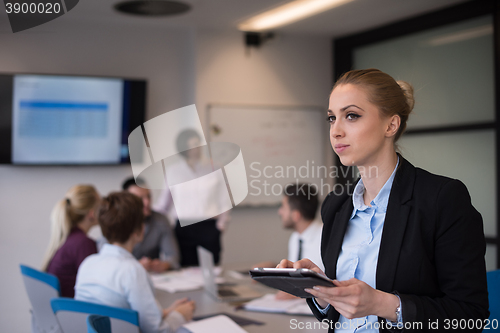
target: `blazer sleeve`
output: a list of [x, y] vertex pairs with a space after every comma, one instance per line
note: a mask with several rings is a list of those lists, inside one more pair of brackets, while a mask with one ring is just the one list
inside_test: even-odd
[[[440, 329], [445, 329], [447, 323], [451, 325], [451, 319], [466, 320], [488, 319], [489, 313], [485, 263], [484, 258], [486, 247], [481, 216], [472, 205], [469, 194], [464, 184], [457, 180], [451, 180], [442, 186], [437, 196], [436, 209], [437, 213], [434, 237], [434, 256], [436, 277], [442, 293], [439, 297], [399, 294], [402, 304], [404, 322], [421, 322], [426, 329], [430, 321], [438, 323]], [[476, 323], [476, 331], [481, 331]]]
[[311, 298], [307, 298], [306, 301], [313, 314], [317, 319], [318, 321], [322, 321], [327, 318], [327, 315], [323, 315], [318, 309], [313, 301], [313, 299]]

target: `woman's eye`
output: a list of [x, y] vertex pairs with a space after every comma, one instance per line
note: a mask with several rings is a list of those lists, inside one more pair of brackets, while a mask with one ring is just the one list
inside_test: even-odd
[[331, 122], [335, 121], [335, 117], [333, 116], [328, 116], [326, 119], [326, 121], [329, 123], [333, 123]]
[[346, 119], [350, 120], [354, 120], [360, 117], [359, 115], [353, 113], [349, 113], [348, 115], [347, 113]]

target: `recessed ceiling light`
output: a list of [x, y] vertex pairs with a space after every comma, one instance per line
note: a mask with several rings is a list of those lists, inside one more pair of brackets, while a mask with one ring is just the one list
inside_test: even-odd
[[263, 31], [286, 25], [317, 14], [354, 0], [295, 0], [255, 16], [243, 22], [238, 26], [239, 30], [246, 31]]
[[135, 0], [131, 1], [124, 1], [116, 4], [114, 7], [117, 11], [129, 14], [137, 15], [142, 16], [165, 16], [181, 14], [186, 12], [190, 10], [191, 6], [185, 3], [177, 1], [161, 0]]

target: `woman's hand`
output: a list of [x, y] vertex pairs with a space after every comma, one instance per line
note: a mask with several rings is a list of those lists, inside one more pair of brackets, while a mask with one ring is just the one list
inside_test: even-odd
[[188, 322], [192, 320], [194, 311], [195, 311], [196, 306], [195, 301], [187, 301], [176, 307], [174, 310], [180, 313]]
[[395, 311], [399, 304], [399, 300], [397, 296], [374, 289], [364, 282], [354, 278], [344, 281], [340, 281], [334, 280], [335, 287], [330, 287], [316, 286], [312, 289], [306, 289], [310, 294], [331, 304], [340, 314], [349, 319], [364, 317], [370, 315], [375, 315], [393, 321], [397, 320]]
[[[304, 259], [294, 262], [292, 262], [286, 259], [284, 259], [275, 267], [278, 268], [296, 268], [294, 269], [304, 268], [312, 270], [316, 272], [325, 276], [327, 275], [315, 264], [310, 260], [308, 259]], [[328, 304], [329, 302], [325, 300], [320, 297], [316, 297], [316, 301], [321, 308], [325, 308]]]
[[326, 276], [324, 272], [315, 264], [310, 260], [308, 259], [304, 259], [294, 262], [292, 262], [286, 259], [284, 259], [275, 267], [278, 268], [296, 268], [294, 269], [304, 268], [312, 270], [316, 272], [325, 276]]
[[162, 261], [158, 259], [155, 259], [150, 261], [150, 271], [157, 273], [161, 273], [167, 271], [169, 268], [170, 270], [170, 263], [165, 261]]
[[163, 309], [163, 317], [167, 317], [172, 311], [176, 311], [180, 313], [187, 320], [185, 321], [189, 321], [192, 319], [194, 310], [195, 310], [195, 303], [194, 301], [190, 301], [189, 298], [183, 298], [177, 300], [169, 307], [165, 309]]
[[142, 257], [139, 261], [140, 263], [148, 272], [151, 271], [151, 259], [146, 257]]
[[176, 307], [188, 301], [189, 300], [186, 296], [185, 298], [175, 300], [173, 304], [167, 308], [164, 308], [163, 311], [163, 317], [169, 316], [168, 315], [169, 313], [175, 310]]

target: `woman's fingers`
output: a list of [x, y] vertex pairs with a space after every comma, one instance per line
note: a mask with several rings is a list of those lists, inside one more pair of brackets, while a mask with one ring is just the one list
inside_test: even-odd
[[342, 281], [334, 280], [334, 284], [337, 286], [347, 286], [351, 285], [358, 284], [360, 280], [359, 280], [355, 278], [350, 278], [352, 279]]
[[348, 319], [360, 317], [372, 314], [376, 314], [376, 307], [380, 302], [377, 301], [375, 290], [364, 282], [356, 279], [349, 279], [351, 280], [341, 281], [334, 280], [335, 287], [316, 286], [312, 289], [306, 289], [304, 290], [317, 298], [323, 299], [333, 306], [334, 306], [336, 310]]
[[315, 272], [323, 275], [326, 276], [326, 274], [314, 263], [311, 260], [307, 259], [303, 259], [294, 263], [293, 267], [297, 269], [302, 268], [310, 269], [311, 270], [315, 271]]
[[292, 268], [299, 269], [303, 268], [312, 270], [316, 272], [325, 276], [326, 276], [324, 272], [315, 264], [310, 260], [308, 259], [304, 259], [294, 262], [290, 261], [286, 259], [284, 259], [275, 267], [278, 268]]
[[336, 296], [331, 294], [331, 291], [328, 289], [334, 289], [337, 287], [330, 287], [332, 288], [324, 287], [323, 289], [319, 290], [315, 286], [313, 289], [307, 288], [304, 290], [317, 298], [323, 299], [330, 303], [336, 299]]
[[352, 297], [359, 294], [356, 287], [351, 285], [346, 285], [343, 283], [344, 281], [340, 282], [334, 279], [334, 284], [337, 286], [331, 287], [319, 286], [315, 286], [311, 289], [305, 289], [305, 291], [316, 297], [329, 301], [337, 301], [344, 302], [346, 298]]
[[298, 269], [300, 268], [304, 268], [313, 270], [318, 268], [311, 260], [307, 259], [302, 259], [300, 260], [295, 262], [293, 267]]
[[286, 259], [284, 259], [280, 261], [280, 263], [275, 267], [278, 268], [294, 268], [294, 263]]

